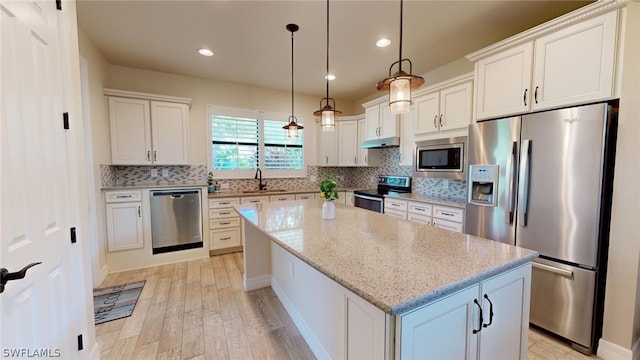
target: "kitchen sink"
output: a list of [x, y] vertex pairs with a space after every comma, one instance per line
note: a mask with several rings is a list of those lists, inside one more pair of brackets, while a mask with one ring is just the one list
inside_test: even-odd
[[266, 189], [264, 190], [244, 190], [240, 192], [245, 193], [258, 193], [275, 192], [284, 192], [288, 190], [282, 189]]

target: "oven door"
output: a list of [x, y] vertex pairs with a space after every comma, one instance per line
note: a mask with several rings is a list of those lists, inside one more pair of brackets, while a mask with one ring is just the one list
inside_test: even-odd
[[354, 206], [357, 207], [381, 213], [383, 212], [383, 199], [381, 198], [374, 197], [356, 194], [354, 194]]

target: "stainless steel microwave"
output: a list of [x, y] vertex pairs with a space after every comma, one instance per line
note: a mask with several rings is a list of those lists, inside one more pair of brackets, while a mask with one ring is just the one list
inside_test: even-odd
[[416, 142], [416, 147], [414, 172], [414, 176], [440, 178], [446, 178], [462, 180], [466, 180], [465, 162], [466, 164], [466, 151], [467, 137], [454, 137], [450, 138]]

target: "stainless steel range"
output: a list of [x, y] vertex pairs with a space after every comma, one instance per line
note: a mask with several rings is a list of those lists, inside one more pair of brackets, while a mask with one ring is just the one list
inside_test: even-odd
[[395, 193], [407, 193], [411, 192], [411, 177], [403, 176], [390, 176], [384, 175], [378, 177], [378, 185], [376, 189], [358, 190], [354, 191], [354, 206], [382, 213], [384, 212], [384, 195]]

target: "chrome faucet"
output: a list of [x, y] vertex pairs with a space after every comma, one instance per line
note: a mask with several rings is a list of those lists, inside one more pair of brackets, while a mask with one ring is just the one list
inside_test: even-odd
[[262, 172], [260, 168], [257, 168], [256, 173], [254, 177], [254, 179], [259, 179], [259, 190], [266, 190], [267, 185], [265, 180], [264, 185], [263, 183], [262, 176]]

